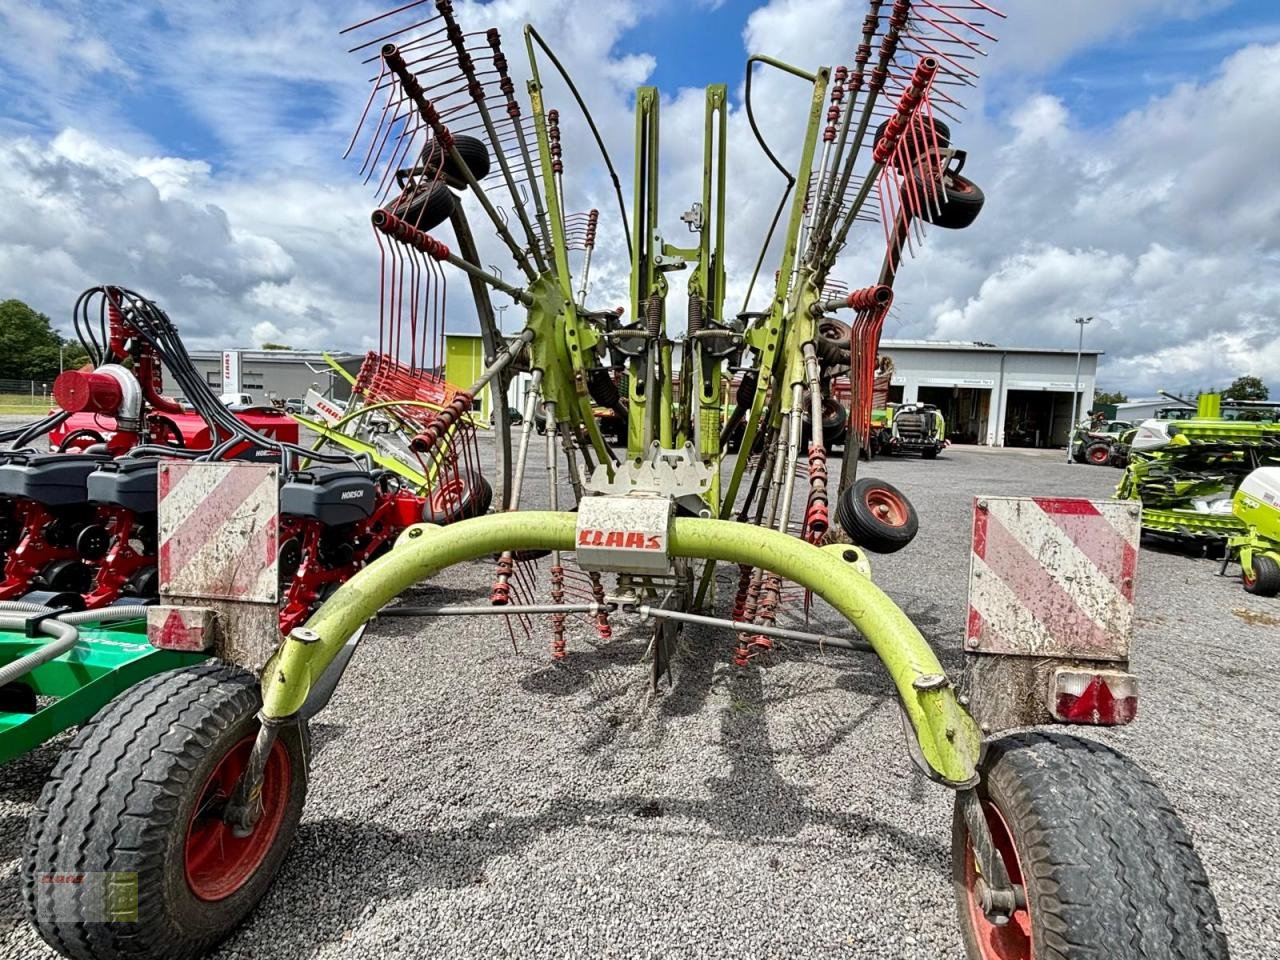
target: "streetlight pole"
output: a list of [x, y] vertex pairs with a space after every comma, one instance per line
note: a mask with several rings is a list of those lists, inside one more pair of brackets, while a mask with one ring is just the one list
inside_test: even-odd
[[1066, 454], [1066, 461], [1069, 465], [1074, 462], [1072, 449], [1077, 423], [1080, 386], [1080, 377], [1084, 328], [1094, 317], [1076, 317], [1072, 321], [1079, 326], [1079, 332], [1075, 374], [1075, 383], [1072, 398], [1072, 412], [1070, 421]]

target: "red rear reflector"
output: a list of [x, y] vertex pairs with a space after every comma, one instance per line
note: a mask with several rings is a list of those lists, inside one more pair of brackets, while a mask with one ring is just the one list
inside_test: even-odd
[[1049, 709], [1056, 720], [1066, 723], [1110, 726], [1130, 723], [1136, 717], [1138, 702], [1137, 679], [1131, 674], [1120, 671], [1089, 671], [1070, 668], [1059, 668], [1054, 674], [1049, 695]]

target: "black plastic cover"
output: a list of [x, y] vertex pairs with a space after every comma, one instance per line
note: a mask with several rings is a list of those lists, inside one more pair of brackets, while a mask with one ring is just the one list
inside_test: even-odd
[[85, 502], [87, 498], [87, 477], [105, 462], [109, 462], [110, 457], [73, 453], [59, 454], [30, 454], [10, 455], [0, 462], [0, 494], [25, 498], [51, 506], [57, 506]]
[[104, 464], [87, 478], [88, 499], [94, 502], [118, 505], [140, 514], [156, 513], [157, 509], [157, 480], [159, 461], [155, 459], [127, 458]]
[[314, 468], [296, 475], [281, 487], [280, 509], [282, 514], [315, 518], [326, 526], [339, 526], [358, 522], [369, 517], [375, 509], [376, 487], [373, 478], [365, 471], [340, 468]]

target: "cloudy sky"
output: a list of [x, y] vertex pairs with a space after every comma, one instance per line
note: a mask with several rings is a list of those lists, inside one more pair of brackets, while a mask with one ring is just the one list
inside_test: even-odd
[[[1005, 20], [954, 140], [970, 152], [966, 172], [985, 189], [989, 203], [974, 228], [961, 232], [934, 231], [901, 276], [889, 336], [993, 341], [1002, 345], [1074, 346], [1073, 315], [1093, 314], [1086, 343], [1105, 352], [1100, 385], [1143, 395], [1157, 388], [1192, 390], [1253, 372], [1280, 389], [1280, 14], [1274, 0], [1004, 0]], [[25, 299], [64, 327], [76, 293], [95, 282], [122, 283], [157, 298], [195, 345], [253, 347], [268, 339], [298, 346], [365, 349], [377, 340], [379, 263], [367, 219], [374, 197], [341, 155], [367, 93], [368, 70], [348, 54], [337, 29], [383, 7], [365, 2], [35, 0], [0, 0], [0, 297]], [[628, 179], [633, 86], [652, 82], [662, 87], [663, 232], [681, 243], [679, 215], [696, 197], [701, 161], [702, 84], [728, 82], [731, 95], [730, 303], [736, 308], [782, 183], [750, 142], [740, 104], [745, 53], [764, 52], [803, 65], [850, 63], [864, 4], [845, 0], [496, 0], [455, 4], [465, 30], [499, 26], [518, 72], [518, 24], [531, 19], [571, 67]], [[603, 178], [566, 94], [550, 81], [547, 99], [564, 114], [569, 207], [612, 209]], [[771, 77], [760, 79], [760, 114], [772, 141], [796, 145], [804, 85]], [[618, 223], [604, 216], [592, 304], [624, 302], [626, 272]], [[852, 287], [871, 281], [883, 242], [872, 227], [841, 262], [836, 275]], [[472, 327], [465, 285], [456, 277], [449, 286], [450, 325]]]

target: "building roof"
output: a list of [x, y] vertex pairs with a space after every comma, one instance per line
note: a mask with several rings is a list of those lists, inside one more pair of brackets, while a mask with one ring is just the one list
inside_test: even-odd
[[[918, 350], [961, 351], [995, 353], [1011, 353], [1065, 355], [1075, 355], [1078, 351], [1066, 348], [1028, 347], [1001, 347], [993, 344], [970, 341], [948, 340], [904, 339], [883, 339], [880, 344], [881, 349], [890, 350]], [[1103, 351], [1087, 348], [1080, 351], [1081, 355], [1096, 356], [1102, 355]]]
[[[337, 362], [343, 362], [363, 359], [364, 355], [345, 352], [313, 350], [278, 350], [234, 349], [240, 355], [242, 360], [261, 361], [324, 363], [326, 353]], [[197, 360], [221, 362], [223, 350], [188, 350], [191, 359]]]

